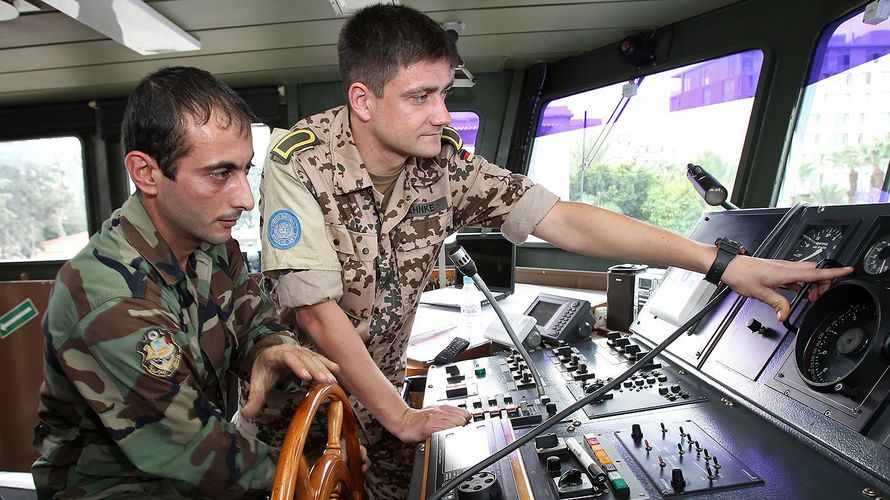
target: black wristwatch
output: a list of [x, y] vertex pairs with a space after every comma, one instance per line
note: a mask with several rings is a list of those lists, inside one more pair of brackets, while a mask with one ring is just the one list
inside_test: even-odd
[[729, 263], [739, 254], [744, 255], [747, 253], [745, 248], [739, 242], [726, 238], [721, 237], [716, 240], [715, 244], [717, 248], [717, 255], [706, 275], [705, 280], [714, 284], [719, 284], [722, 276]]

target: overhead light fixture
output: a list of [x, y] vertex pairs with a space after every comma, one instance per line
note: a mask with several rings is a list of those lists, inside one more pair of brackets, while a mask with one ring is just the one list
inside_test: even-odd
[[[476, 84], [476, 79], [466, 66], [463, 58], [459, 56], [458, 65], [453, 70], [453, 80], [452, 87], [463, 87], [467, 88], [472, 87]], [[459, 34], [465, 27], [465, 23], [460, 21], [445, 22], [441, 25], [456, 44], [459, 38]]]
[[472, 74], [465, 66], [461, 58], [461, 64], [453, 69], [453, 80], [452, 87], [473, 87], [476, 83], [476, 78]]
[[15, 19], [19, 16], [19, 12], [14, 3], [14, 0], [0, 0], [0, 21], [7, 21]]
[[201, 43], [141, 0], [44, 0], [45, 3], [142, 55], [151, 55], [201, 50]]
[[329, 0], [335, 12], [339, 16], [349, 16], [365, 7], [378, 4], [399, 5], [399, 0]]

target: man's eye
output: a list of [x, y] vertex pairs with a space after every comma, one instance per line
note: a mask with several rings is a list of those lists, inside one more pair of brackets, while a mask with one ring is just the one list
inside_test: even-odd
[[225, 180], [230, 174], [230, 170], [228, 169], [225, 169], [221, 170], [215, 170], [210, 173], [211, 176], [216, 179], [221, 180]]
[[421, 95], [413, 96], [412, 99], [415, 103], [420, 104], [425, 103], [428, 99], [429, 98], [427, 94], [425, 94]]

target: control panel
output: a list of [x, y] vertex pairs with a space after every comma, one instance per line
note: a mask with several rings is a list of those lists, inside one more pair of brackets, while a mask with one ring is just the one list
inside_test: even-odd
[[[513, 486], [498, 489], [503, 498], [658, 498], [691, 496], [705, 498], [876, 498], [890, 495], [890, 268], [890, 205], [872, 205], [729, 211], [704, 215], [692, 236], [710, 244], [718, 235], [738, 239], [762, 256], [854, 268], [851, 275], [837, 280], [814, 303], [790, 290], [779, 290], [794, 305], [790, 319], [781, 323], [770, 306], [729, 293], [715, 308], [665, 351], [629, 375], [625, 372], [676, 330], [680, 317], [708, 302], [714, 293], [699, 285], [694, 274], [670, 268], [633, 323], [631, 335], [615, 332], [589, 340], [545, 346], [529, 353], [531, 367], [516, 352], [434, 367], [429, 372], [424, 403], [463, 406], [473, 413], [473, 426], [496, 421], [509, 430], [504, 443], [527, 440], [510, 455]], [[424, 467], [467, 452], [436, 437], [420, 447], [410, 498], [427, 498], [448, 482], [422, 472]], [[614, 382], [616, 386], [566, 416], [562, 410]], [[501, 460], [481, 471], [497, 476], [506, 470]], [[486, 484], [485, 474], [464, 487], [469, 490]], [[538, 371], [542, 387], [537, 387], [531, 369]], [[497, 447], [490, 447], [479, 459], [492, 455]], [[683, 311], [664, 306], [675, 302]]]

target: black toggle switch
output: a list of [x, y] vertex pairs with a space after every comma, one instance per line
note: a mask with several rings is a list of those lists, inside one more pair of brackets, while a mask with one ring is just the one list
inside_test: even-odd
[[767, 329], [763, 325], [763, 324], [754, 318], [750, 318], [746, 323], [746, 327], [754, 333], [759, 334], [765, 334]]
[[584, 374], [587, 373], [587, 366], [585, 363], [580, 363], [578, 366], [578, 370], [576, 371], [580, 374]]
[[641, 351], [641, 347], [639, 345], [635, 344], [630, 344], [626, 346], [624, 350], [627, 355], [637, 353]]
[[561, 460], [559, 456], [551, 456], [547, 458], [546, 464], [547, 470], [552, 476], [556, 476], [560, 474], [561, 470]]
[[607, 334], [606, 336], [608, 340], [613, 341], [618, 339], [622, 337], [622, 335], [619, 331], [610, 330]]
[[686, 484], [682, 469], [674, 468], [671, 473], [671, 485], [677, 493], [683, 492]]
[[452, 377], [457, 375], [461, 372], [460, 371], [459, 367], [456, 365], [450, 365], [445, 367], [445, 369], [448, 375], [452, 376]]
[[635, 423], [636, 424], [632, 424], [632, 429], [631, 436], [635, 441], [639, 441], [643, 436], [640, 425]]
[[619, 346], [625, 346], [629, 344], [630, 344], [630, 339], [622, 337], [614, 341], [614, 345]]

